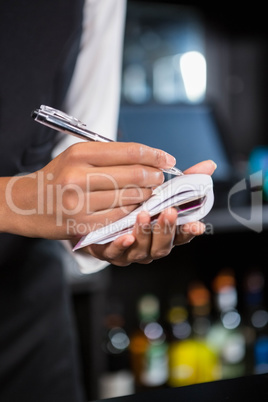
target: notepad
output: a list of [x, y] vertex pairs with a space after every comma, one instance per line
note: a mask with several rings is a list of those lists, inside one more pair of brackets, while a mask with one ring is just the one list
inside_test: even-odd
[[197, 221], [205, 217], [209, 212], [213, 206], [214, 201], [213, 184], [211, 176], [204, 174], [187, 174], [189, 175], [177, 176], [165, 182], [154, 190], [152, 196], [129, 214], [115, 222], [99, 228], [82, 237], [76, 245], [73, 250], [77, 250], [91, 244], [104, 244], [113, 241], [118, 237], [124, 234], [131, 233], [138, 215], [141, 211], [146, 211], [150, 214], [152, 226], [157, 222], [157, 216], [165, 209], [169, 207], [175, 207], [177, 210], [177, 225], [181, 225], [187, 223]]

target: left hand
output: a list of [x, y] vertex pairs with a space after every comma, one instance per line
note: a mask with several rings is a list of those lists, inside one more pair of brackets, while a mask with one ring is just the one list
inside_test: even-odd
[[[157, 259], [167, 256], [175, 245], [181, 245], [190, 242], [195, 236], [202, 235], [205, 230], [205, 225], [199, 221], [186, 224], [179, 227], [176, 226], [177, 212], [175, 208], [168, 208], [159, 215], [157, 222], [152, 229], [149, 214], [143, 211], [138, 216], [132, 234], [123, 235], [112, 242], [102, 245], [95, 244], [86, 247], [82, 250], [101, 260], [105, 260], [115, 265], [122, 266], [127, 266], [134, 262], [143, 264], [147, 264]], [[199, 173], [212, 175], [217, 166], [213, 161], [209, 160], [197, 164], [186, 170], [183, 174], [195, 174]]]

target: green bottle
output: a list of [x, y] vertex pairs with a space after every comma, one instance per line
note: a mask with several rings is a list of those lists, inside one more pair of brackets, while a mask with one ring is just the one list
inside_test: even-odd
[[164, 329], [160, 322], [160, 305], [159, 300], [155, 295], [150, 294], [142, 296], [138, 302], [138, 308], [139, 328], [130, 336], [130, 345], [129, 347], [133, 373], [135, 379], [137, 391], [141, 389], [161, 387], [166, 384], [168, 377], [168, 346]]

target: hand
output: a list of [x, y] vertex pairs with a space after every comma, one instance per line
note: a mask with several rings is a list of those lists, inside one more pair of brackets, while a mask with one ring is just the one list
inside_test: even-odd
[[[185, 224], [179, 227], [178, 227], [176, 235], [174, 239], [174, 245], [181, 245], [190, 242], [195, 236], [202, 235], [206, 228], [204, 223], [197, 221], [199, 222], [194, 222]], [[205, 161], [191, 167], [184, 172], [186, 174], [205, 174], [212, 175], [217, 167], [217, 166], [214, 162], [209, 160], [210, 161]]]
[[164, 179], [164, 175], [159, 169], [174, 166], [175, 158], [163, 151], [151, 148], [144, 145], [133, 143], [97, 143], [87, 142], [74, 144], [39, 171], [28, 175], [0, 179], [0, 231], [34, 237], [43, 237], [55, 239], [65, 239], [78, 238], [97, 227], [114, 221], [126, 215], [152, 194], [152, 188], [161, 184]]
[[[205, 225], [201, 222], [195, 222], [186, 224], [179, 227], [176, 226], [177, 212], [175, 208], [169, 208], [162, 212], [158, 218], [157, 223], [152, 230], [150, 222], [150, 216], [145, 212], [141, 212], [138, 217], [132, 234], [125, 235], [120, 237], [113, 242], [102, 245], [96, 245], [87, 246], [84, 250], [89, 253], [98, 258], [119, 266], [127, 266], [134, 262], [145, 264], [149, 263], [153, 260], [161, 258], [169, 254], [172, 249], [175, 245], [181, 245], [189, 242], [196, 236], [203, 234], [205, 230]], [[186, 170], [183, 174], [192, 174], [200, 173], [212, 175], [216, 167], [215, 163], [209, 160], [200, 163]]]

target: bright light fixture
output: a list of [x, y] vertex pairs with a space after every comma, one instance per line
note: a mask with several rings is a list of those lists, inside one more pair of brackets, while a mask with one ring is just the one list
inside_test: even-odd
[[204, 99], [206, 91], [206, 74], [207, 70], [205, 57], [199, 52], [195, 51], [191, 51], [183, 54], [180, 58], [180, 67], [183, 80], [187, 97], [190, 102], [198, 102]]

